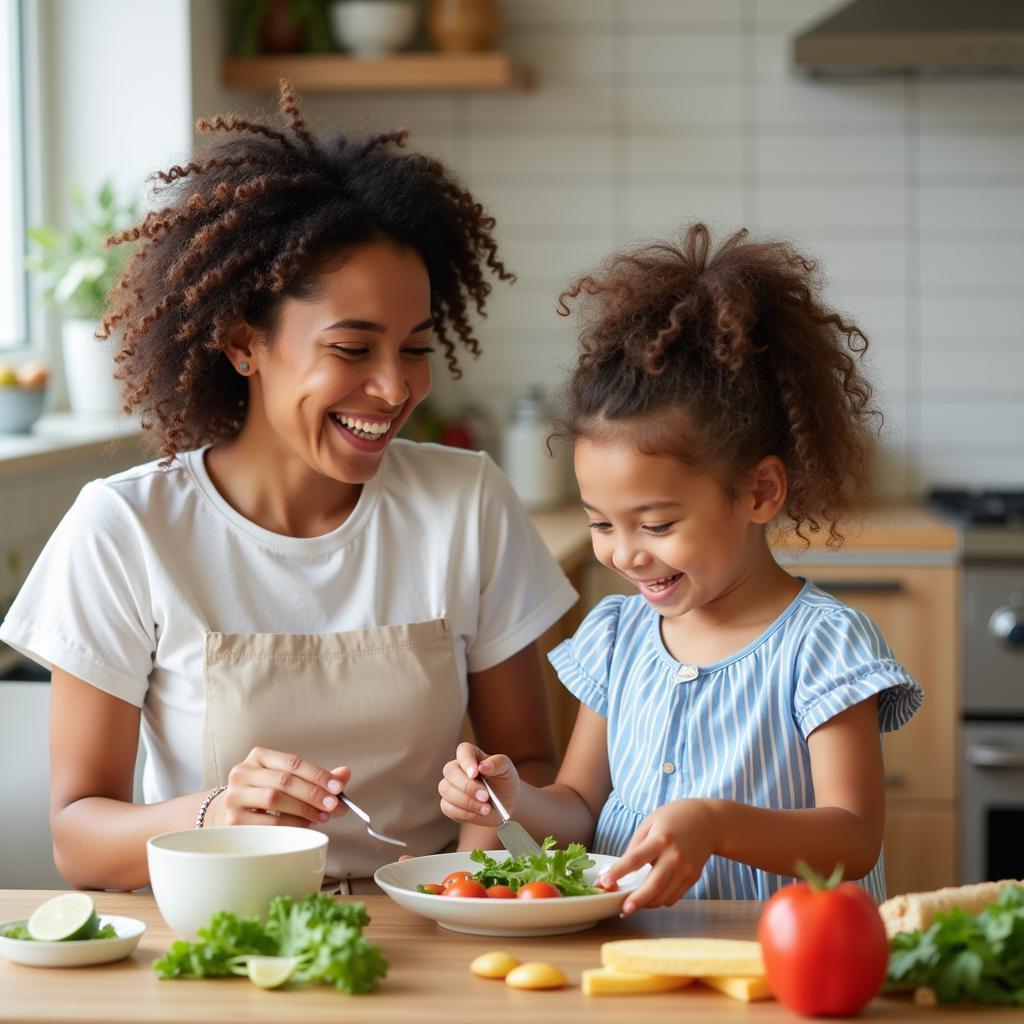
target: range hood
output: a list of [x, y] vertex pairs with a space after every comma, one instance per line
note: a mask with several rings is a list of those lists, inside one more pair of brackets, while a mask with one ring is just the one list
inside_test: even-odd
[[875, 73], [879, 72], [962, 73], [1024, 72], [1024, 0], [856, 0], [800, 34], [793, 42], [794, 66], [810, 73], [825, 74]]

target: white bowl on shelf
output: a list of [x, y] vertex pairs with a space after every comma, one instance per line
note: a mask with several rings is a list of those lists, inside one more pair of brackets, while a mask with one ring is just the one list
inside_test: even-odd
[[265, 920], [269, 903], [275, 896], [286, 895], [299, 899], [319, 890], [324, 876], [328, 838], [323, 832], [287, 826], [239, 825], [177, 831], [156, 836], [147, 841], [147, 856], [152, 890], [161, 913], [169, 926], [183, 938], [194, 939], [199, 928], [206, 925], [215, 911], [226, 910], [240, 916], [256, 915]]
[[412, 0], [338, 0], [329, 7], [329, 17], [337, 42], [356, 56], [371, 59], [380, 58], [408, 46], [415, 36], [419, 13], [418, 4]]

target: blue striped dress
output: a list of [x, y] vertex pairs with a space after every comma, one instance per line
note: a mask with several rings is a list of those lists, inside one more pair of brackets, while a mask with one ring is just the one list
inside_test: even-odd
[[[765, 808], [801, 809], [815, 806], [807, 737], [816, 728], [858, 702], [877, 694], [880, 731], [887, 732], [903, 726], [923, 703], [923, 691], [896, 660], [876, 626], [863, 613], [846, 606], [805, 580], [795, 600], [759, 638], [734, 655], [709, 666], [689, 666], [673, 658], [662, 641], [659, 614], [640, 596], [613, 596], [600, 601], [573, 636], [548, 655], [566, 689], [606, 719], [612, 790], [600, 814], [592, 847], [595, 852], [619, 856], [644, 818], [659, 806], [681, 798], [723, 798]], [[686, 898], [765, 899], [791, 879], [714, 855]], [[882, 856], [861, 883], [879, 902], [886, 897]]]

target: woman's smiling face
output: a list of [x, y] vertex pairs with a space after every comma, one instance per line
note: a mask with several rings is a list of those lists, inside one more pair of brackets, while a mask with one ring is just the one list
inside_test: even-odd
[[253, 346], [249, 417], [261, 417], [283, 449], [321, 474], [346, 483], [363, 484], [375, 475], [386, 447], [430, 389], [431, 290], [426, 266], [416, 251], [383, 240], [344, 253], [333, 267], [319, 274], [309, 297], [283, 299], [268, 343]]
[[581, 439], [575, 445], [575, 469], [583, 504], [591, 522], [594, 553], [600, 562], [635, 585], [661, 616], [672, 618], [706, 605], [729, 592], [742, 577], [750, 548], [750, 521], [741, 502], [734, 502], [715, 477], [687, 467], [672, 457], [641, 453], [622, 436], [605, 439]]

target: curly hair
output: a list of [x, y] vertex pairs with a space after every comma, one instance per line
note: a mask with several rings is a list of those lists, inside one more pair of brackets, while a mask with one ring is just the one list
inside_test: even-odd
[[484, 277], [489, 272], [501, 280], [515, 280], [498, 258], [492, 231], [495, 221], [442, 163], [424, 155], [399, 152], [408, 134], [404, 129], [355, 140], [336, 135], [319, 140], [307, 129], [290, 83], [281, 81], [279, 103], [285, 130], [234, 115], [197, 122], [200, 131], [233, 133], [193, 161], [156, 173], [158, 193], [171, 201], [107, 243], [139, 242], [110, 296], [99, 338], [123, 327], [117, 360], [125, 413], [140, 410], [142, 423], [167, 460], [180, 450], [238, 434], [247, 408], [247, 383], [233, 369], [223, 350], [232, 330], [241, 321], [272, 333], [281, 301], [310, 295], [317, 274], [349, 248], [385, 239], [417, 251], [428, 268], [435, 333], [452, 376], [459, 377], [456, 341], [475, 357], [480, 351], [470, 320], [470, 304], [482, 315], [492, 285]]
[[768, 454], [780, 457], [788, 474], [788, 492], [784, 511], [804, 541], [827, 525], [829, 546], [843, 542], [836, 522], [863, 494], [869, 480], [874, 421], [882, 416], [871, 406], [872, 390], [856, 362], [869, 345], [861, 330], [822, 302], [816, 264], [783, 241], [750, 241], [744, 229], [716, 245], [707, 226], [697, 222], [686, 229], [680, 245], [654, 244], [611, 256], [596, 273], [579, 278], [559, 298], [559, 313], [568, 316], [571, 302], [578, 299], [582, 322], [578, 361], [562, 393], [564, 409], [555, 435], [572, 440], [631, 429], [640, 451], [672, 455], [685, 464], [709, 468], [734, 497], [733, 482]]

